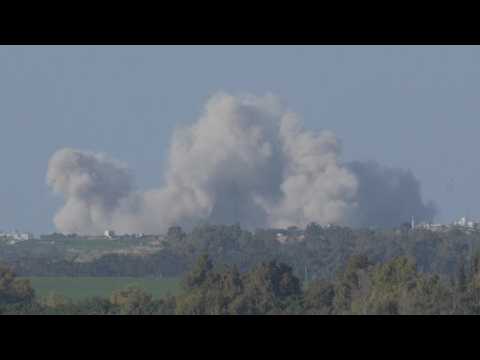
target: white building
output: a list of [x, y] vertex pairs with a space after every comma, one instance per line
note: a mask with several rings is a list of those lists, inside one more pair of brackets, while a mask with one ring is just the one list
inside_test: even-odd
[[448, 226], [443, 224], [436, 224], [426, 223], [422, 223], [415, 226], [416, 229], [423, 229], [433, 231], [444, 231], [448, 229]]
[[276, 236], [277, 240], [282, 243], [285, 243], [286, 242], [288, 238], [285, 234], [281, 233], [277, 233]]
[[458, 220], [453, 222], [453, 223], [448, 225], [444, 224], [440, 224], [422, 223], [415, 226], [412, 220], [412, 225], [417, 229], [423, 229], [433, 231], [447, 231], [450, 229], [455, 228], [463, 230], [468, 232], [475, 231], [480, 229], [480, 223], [473, 221], [468, 221], [467, 217], [463, 217]]
[[104, 232], [104, 236], [107, 238], [112, 239], [116, 236], [114, 231], [112, 230], [107, 230]]
[[30, 240], [34, 238], [33, 234], [29, 232], [20, 232], [17, 230], [15, 230], [11, 232], [6, 232], [0, 231], [0, 237], [7, 238], [9, 239], [9, 244], [13, 244], [22, 241]]
[[463, 217], [457, 221], [454, 222], [454, 225], [464, 227], [472, 228], [476, 227], [476, 223], [472, 221], [468, 221], [466, 217]]

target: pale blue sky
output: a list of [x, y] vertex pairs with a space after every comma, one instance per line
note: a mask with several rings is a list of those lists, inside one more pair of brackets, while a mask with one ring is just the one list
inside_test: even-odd
[[37, 232], [53, 232], [52, 217], [62, 200], [51, 193], [44, 182], [48, 159], [55, 150], [65, 146], [105, 152], [127, 163], [133, 169], [138, 187], [147, 188], [160, 185], [170, 135], [175, 126], [195, 122], [208, 95], [220, 90], [238, 93], [249, 92], [260, 95], [271, 92], [280, 96], [290, 108], [300, 114], [307, 128], [333, 130], [342, 141], [345, 161], [374, 159], [385, 165], [411, 169], [421, 181], [424, 198], [434, 200], [440, 208], [439, 221], [449, 221], [465, 214], [480, 220], [480, 204], [477, 193], [480, 176], [478, 161], [480, 129], [480, 47], [474, 46], [81, 46], [0, 46], [0, 230], [17, 228]]

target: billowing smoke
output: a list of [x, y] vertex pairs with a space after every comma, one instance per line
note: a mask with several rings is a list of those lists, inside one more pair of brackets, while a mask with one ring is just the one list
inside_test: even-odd
[[118, 208], [120, 200], [128, 196], [132, 190], [132, 184], [131, 177], [125, 165], [112, 159], [105, 155], [78, 151], [66, 148], [56, 152], [50, 159], [47, 174], [47, 183], [55, 192], [63, 194], [66, 202], [64, 207], [57, 213], [54, 219], [55, 226], [61, 231], [78, 233], [91, 232], [97, 233], [110, 225], [112, 220], [112, 213]]
[[124, 165], [103, 155], [68, 149], [58, 150], [50, 160], [47, 178], [48, 183], [55, 191], [63, 194], [66, 204], [53, 219], [58, 230], [66, 233], [97, 234], [108, 228], [120, 232], [164, 233], [169, 226], [176, 224], [188, 228], [204, 221], [227, 224], [238, 223], [248, 228], [271, 227], [304, 226], [311, 222], [322, 224], [333, 223], [358, 226], [373, 225], [397, 225], [413, 216], [420, 220], [427, 220], [434, 216], [433, 208], [424, 204], [420, 198], [419, 184], [412, 174], [398, 170], [387, 169], [368, 163], [343, 164], [340, 159], [341, 151], [339, 142], [331, 132], [313, 132], [303, 129], [297, 116], [288, 110], [273, 96], [236, 96], [220, 93], [209, 100], [201, 117], [192, 126], [176, 130], [169, 151], [165, 185], [142, 193], [134, 191], [131, 176]]
[[373, 225], [385, 227], [389, 227], [398, 226], [401, 221], [408, 221], [412, 216], [416, 219], [422, 221], [432, 221], [436, 211], [433, 203], [424, 204], [421, 197], [420, 186], [418, 181], [411, 172], [400, 169], [395, 169], [381, 166], [374, 162], [353, 162], [347, 165], [347, 166], [355, 175], [359, 182], [358, 191], [356, 197], [358, 204], [358, 210], [350, 222], [351, 226]]

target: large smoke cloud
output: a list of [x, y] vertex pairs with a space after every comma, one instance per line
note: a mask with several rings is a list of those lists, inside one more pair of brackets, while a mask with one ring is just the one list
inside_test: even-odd
[[408, 221], [412, 216], [416, 219], [422, 221], [431, 221], [436, 213], [436, 209], [433, 203], [424, 204], [421, 197], [420, 186], [419, 182], [410, 171], [385, 167], [375, 162], [360, 162], [356, 161], [346, 165], [355, 175], [359, 182], [359, 186], [356, 198], [359, 206], [359, 210], [352, 219], [350, 224], [354, 226], [373, 225], [388, 227], [398, 226], [400, 221]]
[[54, 222], [57, 228], [63, 231], [71, 232], [100, 231], [109, 225], [112, 220], [111, 214], [118, 208], [120, 200], [128, 196], [132, 190], [132, 184], [131, 177], [125, 165], [104, 155], [78, 151], [66, 148], [58, 151], [50, 158], [47, 176], [47, 182], [56, 193], [60, 193], [64, 195], [66, 202], [65, 206], [55, 215]]
[[238, 223], [250, 228], [272, 226], [277, 227], [304, 226], [310, 222], [323, 224], [334, 223], [357, 226], [376, 225], [385, 226], [396, 225], [413, 215], [419, 220], [430, 220], [434, 214], [433, 208], [424, 204], [421, 199], [417, 180], [410, 173], [381, 167], [370, 163], [342, 164], [340, 145], [334, 134], [326, 131], [315, 133], [303, 129], [297, 116], [288, 110], [273, 96], [233, 96], [222, 93], [214, 96], [207, 102], [203, 115], [191, 126], [176, 131], [170, 145], [165, 186], [143, 192], [133, 192], [132, 177], [124, 165], [104, 155], [69, 149], [61, 149], [53, 155], [49, 163], [47, 182], [55, 191], [64, 195], [66, 204], [56, 215], [54, 221], [58, 231], [97, 234], [108, 228], [121, 232], [138, 232], [161, 233], [174, 223], [188, 228], [204, 220], [213, 223]]

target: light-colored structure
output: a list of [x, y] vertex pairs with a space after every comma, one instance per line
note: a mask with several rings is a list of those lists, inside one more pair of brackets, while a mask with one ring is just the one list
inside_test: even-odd
[[415, 229], [420, 229], [433, 231], [435, 232], [444, 231], [448, 230], [449, 226], [447, 225], [441, 224], [423, 223], [422, 223], [415, 226]]
[[106, 230], [104, 233], [104, 235], [106, 238], [113, 239], [115, 236], [115, 232], [112, 230]]
[[285, 243], [295, 241], [303, 241], [305, 237], [302, 230], [297, 229], [295, 230], [279, 230], [276, 234], [276, 238], [278, 242]]
[[288, 238], [285, 234], [281, 233], [277, 233], [276, 235], [277, 241], [282, 242], [280, 243], [284, 243], [286, 242]]
[[476, 223], [472, 221], [468, 221], [466, 217], [462, 217], [462, 218], [455, 222], [454, 221], [454, 225], [464, 227], [472, 228], [476, 227]]
[[423, 223], [416, 225], [414, 225], [412, 220], [412, 226], [413, 224], [415, 229], [421, 229], [433, 231], [447, 231], [454, 228], [467, 232], [471, 232], [480, 230], [480, 223], [478, 222], [468, 220], [467, 217], [463, 217], [456, 221], [451, 224], [441, 224]]
[[23, 241], [30, 240], [34, 238], [33, 234], [29, 232], [21, 232], [17, 230], [15, 230], [11, 232], [6, 232], [0, 231], [0, 237], [8, 239], [8, 243], [10, 244], [14, 244], [18, 242]]

